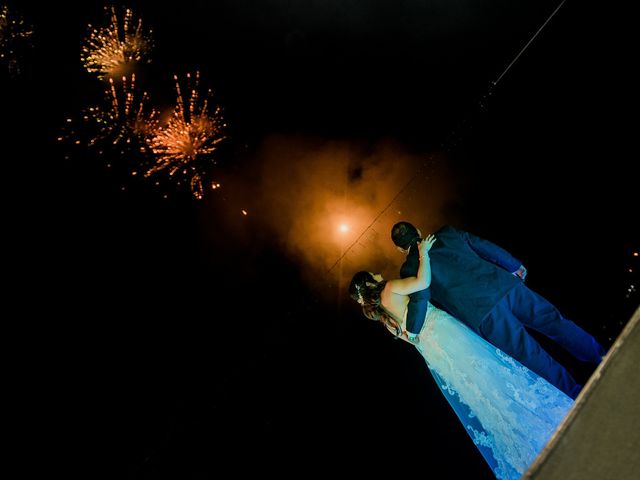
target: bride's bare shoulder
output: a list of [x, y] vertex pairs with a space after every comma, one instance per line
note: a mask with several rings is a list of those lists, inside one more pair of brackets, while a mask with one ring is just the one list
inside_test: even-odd
[[381, 303], [385, 308], [393, 313], [397, 316], [402, 317], [401, 313], [404, 309], [409, 298], [405, 295], [394, 292], [393, 288], [393, 284], [389, 284], [395, 280], [391, 280], [387, 282], [387, 283], [381, 293]]

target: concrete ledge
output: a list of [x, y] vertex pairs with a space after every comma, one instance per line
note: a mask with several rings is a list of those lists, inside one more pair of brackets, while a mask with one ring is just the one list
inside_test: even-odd
[[640, 480], [640, 307], [639, 307], [579, 395], [573, 407], [545, 448], [523, 476], [521, 480]]

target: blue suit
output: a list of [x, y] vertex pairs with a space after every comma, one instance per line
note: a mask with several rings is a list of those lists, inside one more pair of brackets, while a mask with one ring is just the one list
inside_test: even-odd
[[[563, 317], [556, 307], [526, 286], [522, 280], [512, 274], [521, 266], [521, 262], [506, 251], [493, 243], [451, 226], [445, 226], [434, 233], [437, 239], [430, 251], [432, 278], [430, 287], [410, 295], [407, 317], [407, 331], [418, 334], [422, 327], [429, 301], [447, 311], [488, 341], [572, 397], [576, 397], [581, 388], [563, 366], [552, 358], [528, 332], [525, 327], [532, 328], [546, 335], [560, 344], [580, 360], [598, 363], [606, 351], [593, 337], [573, 322]], [[413, 244], [401, 269], [401, 277], [415, 276], [419, 267], [418, 248]]]

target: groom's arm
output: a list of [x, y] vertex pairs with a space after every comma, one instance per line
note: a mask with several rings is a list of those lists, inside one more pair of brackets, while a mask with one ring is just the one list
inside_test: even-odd
[[[428, 288], [413, 293], [409, 295], [409, 299], [406, 323], [406, 328], [408, 333], [417, 336], [420, 332], [424, 323], [428, 306], [428, 302], [430, 299], [430, 289]], [[419, 265], [419, 259], [416, 251], [412, 256], [411, 252], [401, 268], [400, 273], [401, 278], [405, 278], [416, 275]]]
[[428, 288], [409, 295], [410, 299], [408, 306], [406, 325], [407, 331], [409, 334], [418, 335], [421, 330], [425, 320], [428, 306], [428, 302], [430, 298], [430, 289]]
[[[503, 248], [485, 239], [476, 236], [468, 232], [460, 231], [467, 244], [482, 258], [501, 267], [511, 273], [515, 274], [520, 269], [524, 269], [526, 275], [526, 270], [519, 259], [516, 258]], [[525, 278], [519, 274], [523, 279]]]

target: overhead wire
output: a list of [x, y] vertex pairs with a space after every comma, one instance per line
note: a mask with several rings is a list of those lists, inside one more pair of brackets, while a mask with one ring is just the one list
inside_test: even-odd
[[[363, 230], [361, 234], [346, 248], [342, 250], [340, 257], [335, 261], [327, 271], [327, 273], [331, 273], [332, 271], [364, 236], [371, 230], [376, 223], [417, 178], [422, 174], [426, 167], [432, 167], [436, 162], [433, 154], [429, 154], [427, 158], [409, 179], [397, 192], [391, 199]], [[493, 90], [506, 74], [530, 46], [535, 39], [557, 13], [567, 0], [562, 0], [558, 5], [502, 72], [498, 76], [495, 80], [490, 82], [490, 86], [487, 92], [483, 95], [477, 103], [482, 109], [486, 109], [486, 100], [493, 94]], [[456, 139], [457, 130], [455, 128], [440, 144], [440, 150], [446, 150], [450, 142]], [[464, 120], [459, 124], [465, 124]]]

